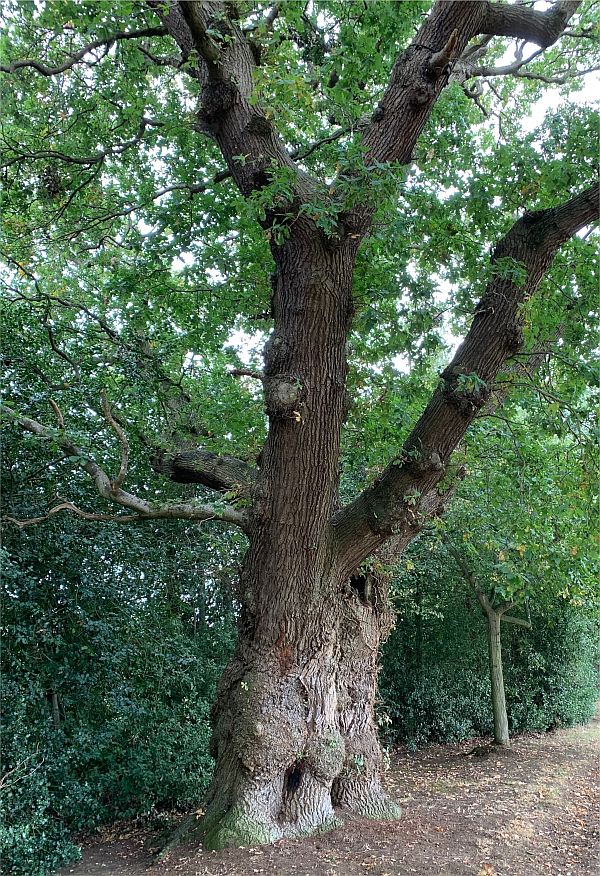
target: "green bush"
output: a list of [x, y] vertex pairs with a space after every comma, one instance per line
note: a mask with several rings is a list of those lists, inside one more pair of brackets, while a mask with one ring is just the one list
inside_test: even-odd
[[118, 819], [198, 805], [210, 780], [213, 765], [209, 753], [209, 712], [217, 679], [232, 645], [232, 605], [222, 603], [217, 589], [197, 590], [194, 601], [183, 599], [161, 583], [168, 570], [159, 564], [152, 575], [153, 554], [148, 555], [145, 570], [131, 535], [126, 536], [130, 564], [128, 581], [105, 573], [114, 571], [98, 564], [89, 576], [82, 573], [98, 543], [67, 537], [69, 526], [59, 531], [41, 530], [19, 539], [19, 550], [5, 556], [3, 584], [3, 650], [4, 708], [1, 776], [5, 777], [0, 835], [4, 870], [16, 876], [44, 876], [80, 854], [68, 835]]
[[78, 856], [80, 850], [69, 840], [68, 829], [53, 813], [53, 790], [51, 786], [49, 765], [52, 761], [52, 740], [47, 734], [47, 723], [41, 709], [35, 714], [27, 706], [26, 698], [11, 679], [5, 679], [3, 686], [4, 711], [2, 757], [2, 792], [0, 796], [0, 845], [5, 872], [18, 876], [42, 876]]
[[[383, 710], [392, 721], [385, 730], [388, 741], [416, 745], [459, 740], [492, 734], [492, 719], [485, 619], [473, 600], [457, 589], [444, 589], [444, 579], [430, 576], [427, 581], [428, 588], [416, 603], [413, 594], [401, 600], [397, 624], [384, 648], [380, 686]], [[599, 691], [597, 668], [599, 656], [598, 623], [560, 599], [543, 613], [532, 612], [532, 631], [505, 624], [502, 628], [504, 670], [509, 726], [512, 733], [540, 731], [587, 721], [593, 715]]]

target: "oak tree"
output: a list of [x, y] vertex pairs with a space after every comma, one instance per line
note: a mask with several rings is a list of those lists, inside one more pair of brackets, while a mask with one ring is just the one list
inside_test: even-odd
[[[554, 266], [561, 320], [538, 320], [542, 342], [552, 341], [571, 314], [590, 314], [586, 243], [578, 234], [598, 216], [593, 119], [588, 110], [559, 106], [536, 135], [525, 135], [516, 123], [548, 83], [569, 91], [596, 62], [591, 4], [562, 0], [541, 10], [524, 3], [447, 0], [431, 3], [290, 2], [271, 6], [239, 0], [124, 0], [114, 10], [97, 2], [10, 6], [4, 38], [6, 236], [3, 246], [7, 305], [35, 310], [53, 366], [31, 361], [41, 392], [23, 398], [8, 378], [7, 421], [47, 443], [72, 469], [89, 475], [103, 503], [88, 511], [61, 495], [35, 521], [64, 510], [92, 520], [212, 520], [243, 530], [248, 545], [238, 581], [239, 620], [236, 650], [220, 681], [214, 711], [212, 750], [217, 764], [200, 831], [208, 847], [264, 842], [323, 829], [345, 810], [373, 817], [397, 817], [399, 810], [382, 788], [383, 757], [374, 720], [378, 648], [393, 622], [384, 577], [364, 568], [365, 559], [398, 555], [432, 517], [441, 514], [462, 474], [452, 455], [479, 411], [502, 400], [494, 385], [508, 361], [541, 341], [531, 330], [531, 311]], [[412, 427], [391, 420], [363, 438], [382, 452], [371, 471], [361, 464], [355, 432], [370, 421], [364, 403], [383, 408], [409, 386], [396, 357], [404, 354], [419, 385], [419, 362], [439, 352], [450, 329], [466, 334]], [[145, 494], [142, 455], [173, 482], [201, 485], [199, 494], [173, 502]], [[234, 329], [264, 345], [262, 367], [231, 350]], [[4, 362], [13, 376], [29, 357], [25, 336]], [[108, 434], [118, 449], [116, 462], [105, 448]], [[506, 40], [518, 41], [508, 64]]]

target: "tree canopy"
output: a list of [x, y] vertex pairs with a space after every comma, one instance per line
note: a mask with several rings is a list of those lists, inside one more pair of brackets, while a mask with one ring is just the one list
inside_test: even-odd
[[[286, 236], [285, 221], [260, 228], [268, 207], [292, 198], [291, 170], [282, 166], [244, 200], [214, 143], [198, 130], [197, 49], [179, 58], [152, 3], [40, 5], [16, 3], [5, 12], [3, 124], [5, 303], [11, 314], [5, 337], [16, 336], [20, 355], [6, 354], [5, 364], [35, 377], [34, 405], [27, 410], [9, 388], [8, 402], [45, 420], [49, 396], [65, 409], [67, 432], [109, 436], [99, 397], [102, 387], [130, 425], [127, 436], [168, 446], [172, 434], [191, 442], [199, 433], [207, 450], [253, 459], [266, 436], [259, 391], [251, 378], [232, 379], [234, 369], [260, 369], [260, 347], [270, 328], [270, 236]], [[597, 112], [569, 99], [598, 61], [592, 5], [584, 4], [558, 44], [545, 49], [484, 36], [460, 58], [411, 155], [363, 168], [363, 134], [394, 59], [428, 11], [428, 3], [289, 3], [273, 7], [239, 3], [237, 15], [256, 58], [251, 99], [276, 126], [290, 155], [314, 179], [301, 208], [328, 234], [341, 210], [371, 191], [375, 194], [374, 228], [359, 254], [353, 293], [356, 313], [350, 338], [352, 411], [347, 426], [348, 470], [358, 437], [362, 459], [373, 452], [372, 469], [395, 454], [422, 401], [405, 410], [431, 361], [442, 356], [450, 336], [464, 334], [486, 281], [488, 253], [521, 208], [545, 207], [590, 177], [597, 161]], [[530, 308], [525, 327], [528, 346], [573, 342], [579, 370], [594, 342], [595, 267], [587, 241], [575, 238], [555, 262]], [[550, 83], [558, 98], [535, 128], [523, 123]], [[115, 456], [119, 438], [113, 434], [99, 453]], [[228, 159], [242, 175], [248, 161], [243, 153]], [[211, 35], [226, 48], [231, 37]], [[130, 464], [145, 464], [136, 451]], [[380, 417], [382, 394], [387, 417]]]

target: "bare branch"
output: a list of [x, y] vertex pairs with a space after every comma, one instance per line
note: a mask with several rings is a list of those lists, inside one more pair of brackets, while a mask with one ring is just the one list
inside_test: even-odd
[[90, 156], [74, 156], [55, 150], [41, 150], [34, 152], [26, 151], [16, 145], [10, 147], [17, 156], [4, 161], [0, 167], [6, 168], [25, 160], [32, 161], [45, 160], [49, 159], [66, 163], [87, 166], [103, 163], [108, 156], [119, 155], [140, 143], [148, 127], [160, 127], [163, 123], [149, 118], [143, 117], [140, 122], [137, 132], [131, 139], [97, 152]]
[[491, 67], [482, 67], [470, 69], [468, 73], [468, 78], [479, 76], [488, 76], [515, 75], [525, 66], [533, 60], [543, 54], [544, 49], [538, 49], [525, 59], [520, 58], [516, 58], [514, 62], [497, 68]]
[[44, 756], [39, 763], [31, 769], [29, 773], [23, 774], [25, 767], [38, 753], [38, 747], [36, 751], [26, 757], [21, 761], [12, 769], [3, 774], [0, 778], [0, 790], [6, 787], [12, 786], [27, 779], [37, 771], [45, 762]]
[[49, 399], [49, 403], [51, 407], [54, 412], [58, 422], [59, 427], [61, 430], [65, 428], [64, 418], [60, 409], [57, 403], [53, 399]]
[[503, 614], [501, 619], [503, 623], [504, 622], [523, 627], [528, 629], [532, 629], [532, 625], [530, 621], [512, 616], [511, 615]]
[[62, 64], [52, 67], [47, 66], [39, 60], [33, 59], [16, 60], [7, 66], [0, 66], [0, 72], [11, 74], [22, 68], [32, 68], [42, 75], [47, 76], [54, 76], [66, 71], [85, 58], [85, 56], [97, 48], [104, 47], [111, 47], [116, 41], [156, 36], [163, 36], [167, 34], [167, 29], [163, 26], [140, 29], [135, 31], [113, 33], [109, 36], [95, 40], [89, 43], [76, 53], [68, 56]]
[[21, 529], [29, 526], [38, 524], [47, 520], [61, 511], [69, 511], [84, 519], [95, 521], [126, 522], [137, 522], [148, 518], [143, 518], [138, 515], [120, 515], [102, 514], [84, 511], [71, 502], [65, 501], [51, 508], [47, 514], [41, 516], [29, 518], [19, 519], [7, 515], [3, 519], [17, 526]]
[[595, 71], [600, 68], [596, 66], [580, 70], [570, 66], [565, 69], [560, 70], [550, 75], [543, 74], [526, 69], [527, 65], [544, 53], [544, 49], [538, 49], [525, 59], [517, 57], [514, 62], [500, 67], [486, 66], [475, 68], [471, 68], [465, 71], [466, 79], [477, 77], [488, 78], [509, 75], [532, 80], [542, 81], [549, 84], [563, 84], [570, 79], [581, 77]]
[[536, 81], [540, 81], [549, 84], [564, 84], [571, 79], [578, 78], [600, 69], [600, 65], [581, 70], [571, 69], [560, 71], [553, 75], [549, 76], [531, 71], [524, 70], [514, 74], [519, 78], [523, 78]]
[[242, 368], [236, 368], [229, 371], [229, 374], [234, 377], [241, 377], [246, 376], [260, 381], [264, 381], [265, 377], [264, 372], [255, 371], [250, 369]]

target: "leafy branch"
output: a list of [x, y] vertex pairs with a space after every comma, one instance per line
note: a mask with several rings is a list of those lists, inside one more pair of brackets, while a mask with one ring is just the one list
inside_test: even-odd
[[76, 53], [68, 56], [61, 64], [51, 67], [36, 59], [25, 59], [12, 61], [9, 65], [0, 65], [0, 72], [7, 74], [13, 74], [17, 71], [29, 67], [44, 76], [51, 77], [65, 72], [84, 59], [89, 54], [98, 48], [105, 48], [107, 53], [111, 46], [118, 41], [148, 37], [167, 35], [167, 29], [162, 26], [144, 28], [133, 31], [120, 31], [105, 37], [94, 40], [84, 46]]
[[[157, 519], [181, 519], [197, 521], [215, 520], [235, 525], [245, 530], [246, 514], [226, 504], [215, 505], [203, 504], [194, 502], [166, 504], [154, 504], [122, 489], [121, 485], [126, 475], [129, 450], [124, 432], [114, 419], [105, 395], [103, 403], [105, 418], [121, 442], [121, 462], [119, 472], [113, 481], [89, 453], [77, 445], [63, 428], [55, 429], [18, 413], [6, 405], [0, 406], [0, 412], [16, 425], [40, 438], [52, 441], [71, 458], [89, 475], [101, 497], [134, 513], [126, 515], [104, 514], [84, 511], [69, 501], [63, 501], [41, 517], [19, 520], [7, 518], [17, 526], [23, 527], [40, 522], [64, 509], [86, 519], [119, 522], [138, 522]], [[61, 415], [60, 422], [65, 422]]]

